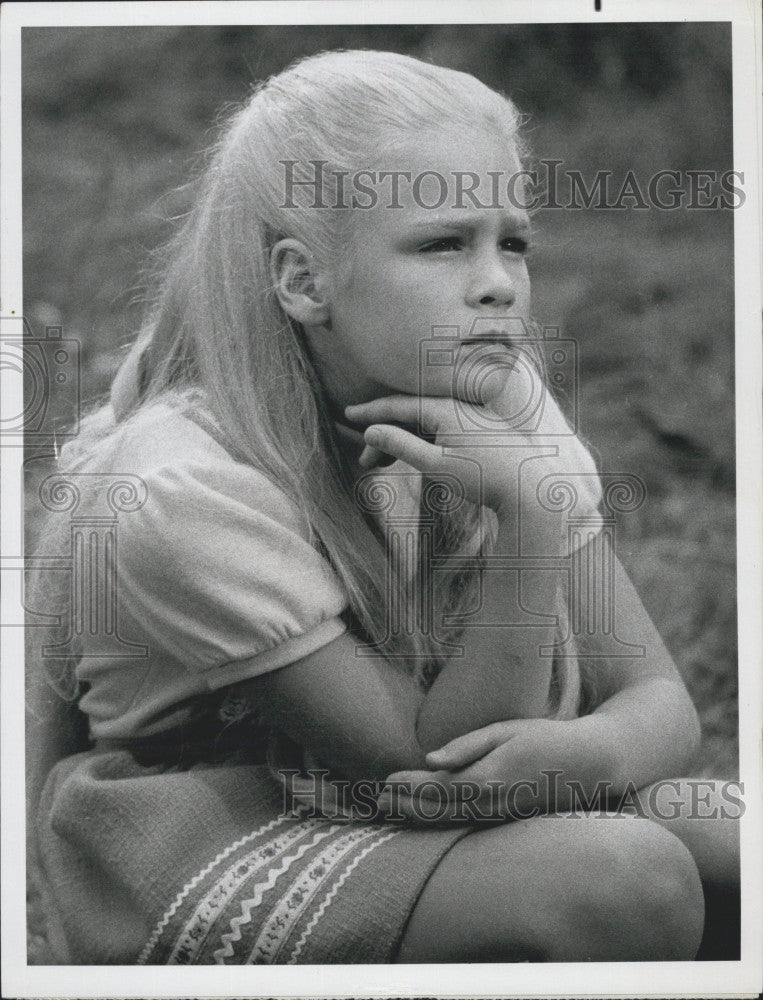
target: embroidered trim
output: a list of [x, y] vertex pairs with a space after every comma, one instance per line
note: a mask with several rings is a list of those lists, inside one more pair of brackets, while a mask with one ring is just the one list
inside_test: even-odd
[[241, 903], [241, 914], [232, 919], [230, 924], [231, 930], [220, 937], [224, 945], [215, 951], [213, 955], [215, 962], [220, 965], [226, 964], [225, 959], [234, 957], [233, 944], [241, 940], [241, 927], [251, 922], [252, 918], [252, 911], [259, 906], [265, 893], [274, 886], [278, 879], [296, 862], [301, 859], [308, 850], [340, 828], [332, 826], [324, 832], [316, 833], [311, 842], [301, 845], [295, 854], [285, 857], [279, 867], [271, 869], [266, 881], [259, 884], [254, 888], [254, 895]]
[[368, 839], [379, 835], [379, 828], [369, 827], [347, 833], [328, 845], [296, 878], [273, 908], [270, 917], [263, 924], [246, 964], [270, 964], [274, 963], [300, 917], [309, 906], [322, 886], [345, 857], [359, 844]]
[[159, 921], [137, 960], [137, 965], [145, 964], [156, 945], [162, 933], [187, 896], [214, 868], [246, 843], [268, 832], [284, 822], [287, 817], [278, 817], [256, 830], [246, 835], [224, 849], [206, 866], [184, 886], [171, 905]]
[[268, 864], [273, 863], [300, 839], [320, 825], [318, 820], [306, 820], [262, 844], [229, 867], [201, 900], [179, 934], [166, 964], [188, 964], [192, 962], [208, 937], [221, 912], [246, 881]]
[[352, 873], [369, 854], [385, 842], [401, 834], [403, 830], [394, 830], [380, 836], [376, 841], [368, 845], [351, 861], [326, 895], [297, 942], [286, 964], [295, 965], [299, 956], [303, 950], [308, 938], [333, 901], [340, 890]]

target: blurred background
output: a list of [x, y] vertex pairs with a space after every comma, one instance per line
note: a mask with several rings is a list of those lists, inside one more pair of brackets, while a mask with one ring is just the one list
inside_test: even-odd
[[[23, 181], [25, 314], [38, 337], [52, 324], [81, 343], [83, 407], [101, 399], [139, 322], [143, 272], [149, 251], [167, 238], [187, 203], [186, 183], [212, 139], [221, 110], [245, 99], [253, 84], [303, 55], [329, 48], [373, 48], [400, 51], [468, 72], [508, 94], [528, 116], [527, 135], [537, 158], [563, 160], [561, 170], [581, 170], [589, 185], [597, 170], [611, 170], [620, 182], [630, 168], [645, 185], [657, 170], [728, 170], [732, 168], [731, 46], [727, 24], [595, 25], [23, 28]], [[737, 686], [735, 605], [733, 211], [724, 210], [540, 210], [534, 217], [538, 241], [530, 259], [535, 316], [580, 344], [580, 427], [597, 452], [601, 471], [635, 473], [647, 483], [647, 503], [618, 521], [619, 552], [686, 680], [703, 719], [703, 749], [696, 773], [734, 778], [737, 773]], [[72, 418], [64, 398], [52, 400], [53, 418], [63, 424]]]

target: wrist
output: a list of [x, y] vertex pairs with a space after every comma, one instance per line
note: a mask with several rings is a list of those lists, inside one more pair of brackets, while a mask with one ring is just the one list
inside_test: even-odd
[[608, 718], [592, 714], [562, 723], [572, 728], [581, 751], [579, 762], [579, 779], [588, 792], [592, 793], [597, 785], [609, 785], [604, 791], [605, 795], [611, 791], [620, 792], [624, 786], [624, 765], [621, 740], [617, 738], [618, 734]]

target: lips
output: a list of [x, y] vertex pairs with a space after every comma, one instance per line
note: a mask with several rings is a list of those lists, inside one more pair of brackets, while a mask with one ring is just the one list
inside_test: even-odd
[[479, 337], [466, 340], [459, 343], [457, 351], [457, 367], [466, 364], [470, 367], [477, 366], [482, 368], [493, 363], [505, 371], [507, 367], [512, 367], [516, 360], [517, 350], [506, 338], [492, 337]]
[[[538, 350], [537, 342], [531, 339], [523, 340], [514, 333], [495, 331], [473, 336], [459, 342], [459, 351], [474, 347], [490, 349], [491, 353], [485, 353], [485, 359], [496, 357], [497, 352], [501, 352], [500, 364], [502, 368], [507, 368], [506, 353], [513, 360], [512, 367], [521, 361], [532, 364], [535, 370], [542, 375], [544, 370], [544, 364], [543, 359]], [[469, 356], [479, 358], [483, 352], [469, 351]]]
[[453, 373], [452, 395], [465, 401], [480, 405], [485, 405], [502, 392], [510, 372], [513, 368], [516, 360], [506, 342], [492, 337], [481, 337], [462, 342], [459, 346], [458, 357]]
[[512, 342], [510, 334], [507, 332], [496, 331], [466, 338], [462, 343], [470, 344], [471, 343], [483, 343], [494, 344], [499, 343], [504, 345], [508, 345]]

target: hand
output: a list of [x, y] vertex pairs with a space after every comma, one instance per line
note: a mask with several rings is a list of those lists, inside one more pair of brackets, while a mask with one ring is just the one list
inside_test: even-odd
[[[578, 492], [592, 512], [599, 505], [600, 491], [594, 460], [570, 428], [553, 398], [534, 369], [517, 367], [505, 381], [503, 389], [485, 406], [444, 397], [389, 396], [346, 408], [347, 418], [360, 423], [372, 423], [365, 433], [366, 447], [360, 461], [367, 468], [386, 452], [427, 474], [449, 474], [455, 476], [465, 488], [467, 500], [492, 507], [498, 514], [504, 505], [515, 511], [520, 488], [534, 507], [534, 489], [543, 477], [550, 474], [585, 473], [585, 479]], [[511, 417], [511, 399], [535, 399], [537, 404], [523, 426], [517, 417]], [[430, 440], [426, 440], [392, 423], [414, 426]], [[475, 427], [468, 440], [464, 438], [464, 426], [458, 416]], [[520, 469], [530, 456], [534, 459], [525, 465], [520, 479]], [[476, 432], [484, 441], [474, 439]]]
[[[448, 475], [455, 477], [463, 487], [467, 500], [480, 505], [485, 504], [496, 509], [516, 494], [519, 462], [526, 454], [515, 448], [481, 448], [457, 442], [461, 432], [451, 401], [442, 398], [395, 395], [379, 398], [370, 402], [346, 408], [347, 416], [354, 421], [374, 423], [364, 433], [366, 444], [378, 452], [391, 454], [429, 476]], [[392, 422], [420, 428], [431, 440], [426, 440], [400, 426], [394, 426]], [[509, 432], [511, 428], [496, 422], [496, 433]], [[467, 411], [476, 413], [478, 409], [467, 404], [461, 404]], [[517, 443], [517, 436], [513, 437], [508, 443]]]
[[608, 771], [605, 741], [597, 741], [601, 720], [591, 725], [588, 718], [561, 722], [542, 719], [514, 720], [495, 723], [457, 738], [425, 757], [430, 770], [396, 772], [387, 778], [388, 790], [383, 790], [378, 801], [380, 812], [392, 819], [401, 815], [418, 822], [487, 822], [530, 817], [576, 807], [576, 795], [590, 800], [598, 781], [606, 781]]
[[[577, 491], [580, 497], [579, 504], [585, 505], [589, 513], [597, 509], [602, 497], [602, 492], [595, 462], [589, 451], [571, 427], [551, 392], [541, 383], [539, 387], [533, 387], [531, 391], [537, 393], [538, 405], [534, 412], [537, 417], [537, 425], [532, 435], [533, 440], [539, 444], [555, 445], [558, 449], [557, 468], [566, 473], [583, 474], [585, 478], [577, 480]], [[498, 416], [508, 416], [517, 409], [517, 405], [511, 382], [507, 381], [502, 390], [488, 405]], [[525, 371], [525, 380], [529, 377]]]

